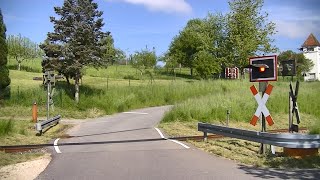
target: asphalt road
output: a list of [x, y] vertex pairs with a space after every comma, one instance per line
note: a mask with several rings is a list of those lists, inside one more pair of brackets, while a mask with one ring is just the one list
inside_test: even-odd
[[[255, 179], [315, 179], [320, 176], [319, 172], [311, 170], [298, 170], [282, 171], [271, 169], [263, 169], [241, 165], [238, 164], [233, 161], [212, 155], [197, 149], [186, 143], [181, 144], [168, 140], [160, 140], [161, 136], [158, 131], [154, 128], [161, 119], [163, 115], [170, 107], [166, 106], [136, 110], [128, 113], [122, 113], [92, 120], [82, 123], [71, 130], [69, 133], [73, 138], [56, 140], [57, 146], [53, 151], [53, 158], [46, 170], [39, 175], [37, 179], [75, 180], [88, 179], [96, 179], [125, 180], [130, 179], [145, 180], [169, 179], [167, 180], [192, 179]], [[94, 144], [81, 144], [91, 142], [100, 142], [103, 141], [123, 141], [118, 143]], [[158, 139], [157, 141], [125, 142], [132, 140], [141, 140], [143, 139]], [[61, 146], [62, 143], [80, 143], [80, 145]]]

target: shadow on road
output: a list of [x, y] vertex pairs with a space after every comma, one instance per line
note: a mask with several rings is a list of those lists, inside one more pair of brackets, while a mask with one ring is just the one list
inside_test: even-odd
[[139, 128], [137, 129], [132, 129], [119, 131], [115, 131], [103, 133], [91, 134], [82, 135], [78, 136], [70, 136], [73, 137], [85, 137], [94, 136], [103, 135], [112, 134], [126, 132], [135, 131], [147, 129], [151, 129], [149, 128]]
[[238, 168], [244, 171], [245, 171], [245, 173], [253, 176], [258, 178], [269, 179], [277, 178], [284, 179], [318, 179], [320, 176], [320, 171], [317, 169], [291, 169], [282, 169], [284, 170], [278, 169], [268, 169], [253, 167], [243, 165], [239, 165], [239, 167]]

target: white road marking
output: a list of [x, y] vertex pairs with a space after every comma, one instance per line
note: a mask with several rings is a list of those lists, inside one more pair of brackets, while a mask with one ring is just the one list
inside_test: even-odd
[[183, 143], [176, 140], [169, 139], [164, 137], [164, 136], [161, 131], [157, 128], [155, 128], [157, 132], [158, 132], [162, 139], [163, 138], [167, 140], [169, 140], [182, 146], [187, 149], [191, 148], [190, 147], [184, 144]]
[[60, 138], [57, 138], [54, 142], [54, 148], [57, 153], [61, 153], [61, 152], [57, 144]]
[[187, 149], [191, 148], [190, 147], [186, 145], [179, 141], [170, 139], [169, 140], [182, 146]]
[[136, 114], [147, 115], [149, 113], [137, 112], [124, 112], [122, 113], [129, 114]]
[[164, 137], [161, 131], [157, 128], [155, 128], [157, 132], [158, 132], [161, 137], [161, 138], [168, 139]]

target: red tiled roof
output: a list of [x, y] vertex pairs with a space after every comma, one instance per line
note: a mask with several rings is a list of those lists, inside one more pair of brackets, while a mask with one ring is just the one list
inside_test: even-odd
[[320, 43], [319, 42], [313, 34], [311, 33], [304, 43], [303, 43], [302, 47], [316, 46], [320, 46]]

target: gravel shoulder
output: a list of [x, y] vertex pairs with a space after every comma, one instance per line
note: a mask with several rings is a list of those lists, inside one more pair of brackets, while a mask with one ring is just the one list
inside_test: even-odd
[[50, 154], [45, 154], [45, 155], [38, 158], [34, 160], [16, 164], [12, 165], [5, 166], [0, 168], [0, 176], [2, 180], [16, 179], [19, 180], [32, 180], [36, 178], [47, 166], [50, 162], [52, 158], [51, 158]]
[[[0, 167], [0, 174], [1, 180], [13, 180], [11, 179], [20, 180], [32, 180], [36, 178], [41, 172], [43, 172], [50, 162], [52, 158], [51, 159], [51, 154], [47, 153], [46, 154], [42, 156], [32, 160], [25, 162]], [[88, 119], [84, 120], [82, 120], [66, 119], [61, 121], [61, 123], [74, 125], [72, 128], [67, 131], [70, 132], [74, 131], [78, 129], [81, 123], [82, 123], [89, 120]]]

